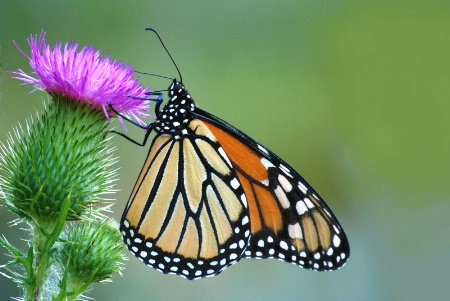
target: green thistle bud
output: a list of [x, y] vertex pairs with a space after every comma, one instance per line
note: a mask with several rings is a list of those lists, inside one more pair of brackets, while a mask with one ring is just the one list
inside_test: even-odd
[[78, 289], [78, 287], [88, 285], [94, 282], [99, 282], [111, 278], [114, 273], [120, 272], [121, 268], [120, 263], [124, 258], [122, 251], [124, 247], [117, 224], [111, 220], [102, 220], [97, 222], [77, 222], [68, 232], [59, 254], [58, 260], [63, 270], [66, 270], [68, 282], [67, 283], [68, 287], [66, 291], [72, 291]]
[[28, 125], [27, 130], [16, 130], [17, 144], [10, 138], [8, 150], [4, 146], [0, 163], [7, 176], [0, 179], [5, 196], [5, 202], [10, 209], [21, 216], [33, 220], [39, 225], [54, 225], [63, 207], [64, 201], [69, 197], [69, 209], [66, 220], [72, 220], [81, 218], [92, 204], [101, 200], [100, 195], [109, 191], [114, 172], [108, 169], [114, 161], [111, 157], [111, 149], [107, 149], [107, 140], [104, 133], [107, 123], [101, 111], [92, 109], [88, 104], [82, 105], [74, 103], [71, 99], [53, 95], [53, 101], [36, 122]]

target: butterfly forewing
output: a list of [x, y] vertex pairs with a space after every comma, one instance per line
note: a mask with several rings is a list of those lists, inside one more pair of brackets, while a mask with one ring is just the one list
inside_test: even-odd
[[205, 122], [221, 144], [235, 169], [246, 194], [251, 225], [251, 239], [242, 257], [251, 258], [277, 258], [312, 270], [333, 270], [342, 266], [346, 261], [349, 255], [349, 247], [346, 236], [334, 215], [325, 203], [303, 178], [286, 163], [266, 148], [230, 125], [208, 113], [197, 110], [199, 116], [203, 116]]
[[224, 151], [214, 136], [200, 120], [188, 119], [179, 134], [160, 133], [154, 139], [145, 163], [134, 188], [122, 217], [121, 228], [124, 240], [131, 252], [145, 263], [165, 273], [173, 273], [192, 279], [216, 275], [228, 266], [240, 259], [250, 237], [250, 225], [245, 194], [236, 173]]

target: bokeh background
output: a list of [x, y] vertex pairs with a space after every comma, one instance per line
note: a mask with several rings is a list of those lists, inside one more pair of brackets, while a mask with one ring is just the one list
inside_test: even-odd
[[[216, 277], [191, 282], [176, 276], [164, 275], [143, 265], [129, 253], [122, 276], [115, 276], [112, 283], [95, 284], [89, 295], [97, 300], [429, 300], [448, 299], [450, 257], [450, 1], [360, 1], [306, 0], [284, 1], [259, 0], [229, 1], [0, 1], [1, 84], [0, 109], [0, 140], [4, 141], [14, 126], [41, 108], [46, 96], [42, 91], [27, 95], [32, 87], [20, 87], [6, 71], [19, 69], [30, 70], [27, 60], [14, 48], [13, 39], [28, 53], [27, 37], [46, 29], [48, 42], [77, 40], [82, 45], [89, 44], [139, 70], [177, 77], [175, 69], [154, 35], [143, 30], [150, 26], [158, 30], [180, 67], [184, 82], [201, 107], [236, 126], [275, 152], [300, 172], [330, 205], [345, 229], [351, 245], [351, 258], [343, 269], [330, 273], [311, 272], [274, 260], [243, 260]], [[114, 139], [119, 157], [120, 181], [116, 184], [120, 192], [115, 195], [114, 218], [119, 219], [147, 151], [118, 137]], [[24, 233], [8, 224], [15, 217], [0, 206], [0, 233], [23, 248]], [[0, 276], [0, 300], [9, 300], [21, 292], [7, 279]], [[166, 88], [170, 82], [147, 76], [141, 79], [143, 84], [158, 89]], [[129, 134], [139, 140], [143, 132], [131, 129]], [[0, 265], [9, 260], [1, 249]]]

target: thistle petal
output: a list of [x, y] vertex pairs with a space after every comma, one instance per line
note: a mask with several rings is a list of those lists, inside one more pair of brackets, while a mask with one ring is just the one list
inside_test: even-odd
[[68, 97], [83, 104], [87, 103], [96, 108], [103, 111], [108, 121], [116, 114], [109, 109], [110, 105], [121, 114], [128, 115], [140, 124], [145, 124], [140, 118], [149, 116], [147, 112], [150, 106], [150, 100], [144, 100], [150, 92], [150, 88], [144, 89], [139, 83], [139, 79], [133, 76], [134, 69], [120, 62], [110, 59], [109, 55], [101, 58], [100, 51], [90, 46], [85, 46], [81, 51], [77, 51], [78, 43], [73, 41], [62, 46], [62, 43], [56, 43], [53, 49], [45, 42], [45, 32], [41, 31], [40, 35], [31, 35], [28, 41], [31, 51], [30, 57], [15, 44], [19, 51], [28, 59], [33, 71], [29, 74], [20, 69], [11, 73], [17, 75], [12, 78], [22, 81], [22, 85], [35, 85], [36, 89], [43, 90], [50, 94]]

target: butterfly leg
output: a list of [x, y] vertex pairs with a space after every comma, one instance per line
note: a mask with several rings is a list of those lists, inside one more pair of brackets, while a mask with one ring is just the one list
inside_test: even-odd
[[[136, 126], [145, 130], [149, 129], [153, 123], [153, 122], [148, 123], [150, 124], [142, 125], [136, 122], [130, 118], [122, 114], [116, 110], [114, 108], [111, 104], [109, 104], [109, 108], [116, 114], [125, 120]], [[150, 92], [146, 95], [152, 96], [155, 95], [159, 96], [155, 99], [156, 98], [147, 98], [131, 97], [134, 99], [147, 100], [151, 100], [156, 102], [155, 108], [155, 112], [158, 113], [159, 111], [160, 104], [161, 104], [163, 100], [162, 96], [162, 92], [157, 91], [159, 92]]]
[[[152, 129], [154, 122], [151, 122], [145, 125], [138, 124], [138, 123], [126, 116], [125, 116], [116, 110], [115, 110], [111, 104], [109, 104], [109, 108], [116, 114], [125, 120], [136, 126], [145, 130], [146, 132], [144, 139], [142, 143], [135, 140], [122, 133], [112, 130], [106, 132], [105, 135], [109, 133], [113, 133], [121, 136], [133, 143], [140, 146], [145, 146], [145, 145], [152, 130]], [[162, 92], [151, 92], [147, 94], [150, 96], [155, 95], [159, 96], [156, 99], [152, 98], [136, 98], [134, 99], [151, 100], [156, 101], [155, 110], [157, 112], [159, 111], [159, 107], [163, 99], [162, 98]]]
[[116, 134], [139, 146], [145, 146], [152, 129], [151, 124], [149, 128], [146, 132], [143, 142], [139, 142], [120, 132], [118, 132], [114, 130], [107, 131], [105, 134], [112, 133]]

